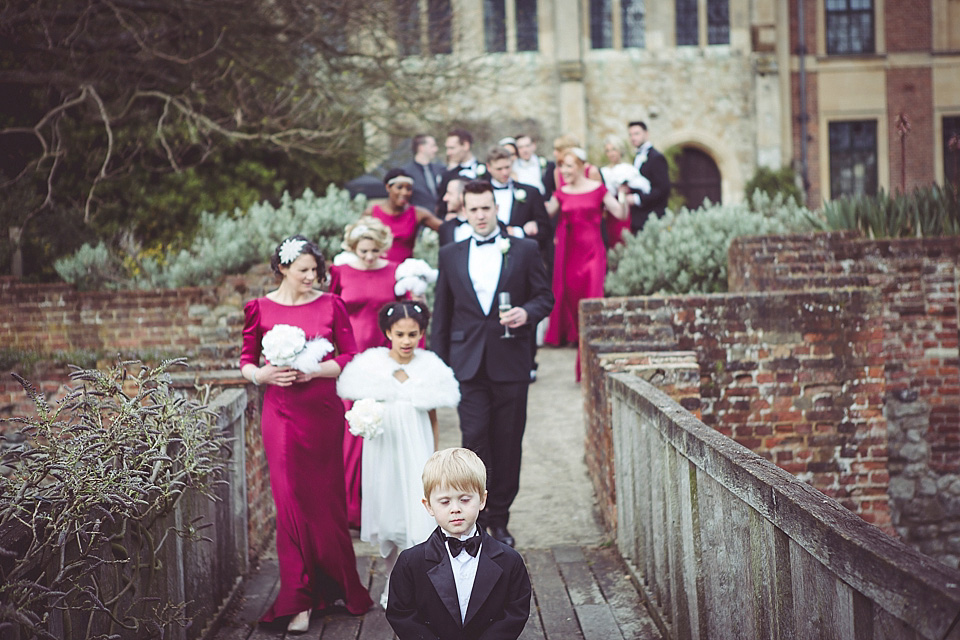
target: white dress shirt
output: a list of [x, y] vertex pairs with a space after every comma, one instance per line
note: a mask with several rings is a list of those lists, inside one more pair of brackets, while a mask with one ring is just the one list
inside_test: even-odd
[[465, 219], [458, 216], [457, 220], [461, 223], [454, 228], [453, 237], [453, 241], [456, 243], [468, 239], [472, 236], [473, 232], [472, 228]]
[[494, 301], [502, 265], [502, 254], [496, 242], [478, 246], [475, 241], [499, 236], [499, 229], [485, 238], [473, 234], [469, 250], [468, 263], [468, 272], [481, 307], [485, 315], [489, 315]]
[[529, 185], [537, 188], [543, 196], [545, 189], [542, 179], [542, 174], [543, 168], [541, 164], [541, 160], [539, 156], [534, 155], [527, 162], [518, 157], [515, 161], [514, 168], [518, 183]]
[[[455, 582], [462, 623], [465, 619], [477, 572], [480, 554], [482, 553], [482, 545], [476, 557], [470, 555], [466, 550], [462, 550], [457, 556], [452, 556], [448, 544], [443, 544], [450, 559]], [[460, 536], [460, 540], [465, 540], [476, 534], [478, 530], [474, 529], [474, 533]]]
[[490, 180], [494, 188], [493, 194], [498, 208], [497, 218], [505, 225], [509, 225], [511, 216], [514, 198], [512, 184], [509, 182], [505, 185], [494, 180]]

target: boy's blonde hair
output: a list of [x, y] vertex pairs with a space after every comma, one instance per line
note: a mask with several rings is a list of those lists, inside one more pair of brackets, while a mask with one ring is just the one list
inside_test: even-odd
[[463, 448], [450, 448], [433, 453], [426, 463], [422, 475], [424, 498], [429, 502], [431, 493], [438, 488], [446, 486], [458, 491], [475, 492], [484, 497], [486, 490], [486, 469], [484, 463], [473, 451]]

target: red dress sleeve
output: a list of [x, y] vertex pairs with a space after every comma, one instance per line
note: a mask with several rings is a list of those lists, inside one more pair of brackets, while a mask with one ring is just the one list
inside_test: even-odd
[[358, 351], [352, 327], [343, 301], [338, 295], [329, 294], [332, 300], [333, 320], [332, 335], [338, 354], [333, 360], [342, 368], [351, 361]]
[[330, 274], [331, 280], [328, 288], [328, 292], [339, 296], [342, 291], [342, 279], [341, 272], [338, 266], [335, 265], [330, 267]]
[[243, 337], [240, 361], [240, 368], [247, 364], [253, 364], [259, 366], [262, 346], [262, 331], [260, 323], [260, 307], [259, 300], [255, 299], [247, 302], [244, 308], [245, 318], [244, 326], [242, 335]]

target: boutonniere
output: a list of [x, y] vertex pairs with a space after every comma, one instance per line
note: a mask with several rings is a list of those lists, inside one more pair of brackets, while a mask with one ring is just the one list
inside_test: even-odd
[[511, 244], [509, 238], [501, 236], [496, 240], [496, 245], [498, 249], [505, 258], [511, 247]]
[[519, 189], [514, 189], [514, 199], [519, 202], [523, 202], [527, 199], [527, 194], [525, 190]]
[[486, 169], [485, 165], [479, 163], [476, 167], [475, 172], [478, 177], [485, 174], [486, 173]]
[[547, 163], [546, 159], [543, 157], [538, 157], [541, 169], [543, 169], [546, 167]]

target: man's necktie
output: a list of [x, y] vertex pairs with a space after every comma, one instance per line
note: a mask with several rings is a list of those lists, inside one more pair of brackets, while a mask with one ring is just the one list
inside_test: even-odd
[[427, 165], [423, 165], [423, 169], [425, 181], [427, 183], [427, 187], [433, 197], [437, 197], [437, 187], [435, 179], [429, 164], [425, 164]]
[[477, 246], [480, 246], [494, 243], [497, 239], [499, 237], [498, 234], [494, 234], [487, 239], [481, 240], [475, 237], [474, 236], [474, 240]]
[[471, 556], [476, 557], [479, 551], [481, 544], [481, 539], [479, 535], [475, 535], [465, 540], [462, 540], [447, 536], [446, 541], [449, 547], [450, 552], [453, 557], [457, 557], [463, 549]]

